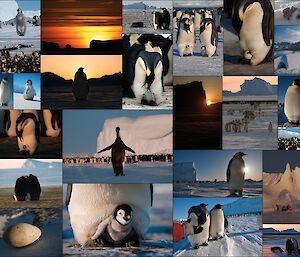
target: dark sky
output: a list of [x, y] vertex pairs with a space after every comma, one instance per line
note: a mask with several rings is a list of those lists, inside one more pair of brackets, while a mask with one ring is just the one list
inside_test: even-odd
[[290, 163], [292, 169], [296, 168], [294, 167], [296, 166], [300, 167], [300, 153], [297, 151], [263, 151], [263, 171], [266, 172], [284, 172], [286, 167], [286, 163]]

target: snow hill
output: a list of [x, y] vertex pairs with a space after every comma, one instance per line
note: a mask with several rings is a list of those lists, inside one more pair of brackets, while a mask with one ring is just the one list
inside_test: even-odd
[[295, 52], [289, 51], [283, 52], [285, 51], [276, 53], [277, 54], [277, 58], [275, 55], [274, 63], [275, 71], [277, 74], [286, 73], [299, 73], [299, 65], [300, 52]]
[[264, 201], [264, 208], [271, 208], [276, 204], [284, 205], [289, 204], [296, 205], [300, 205], [300, 168], [296, 166], [294, 170], [292, 170], [290, 164], [287, 162], [285, 171], [282, 173], [271, 173], [263, 172]]
[[227, 204], [222, 207], [223, 210], [225, 215], [240, 215], [252, 213], [257, 213], [262, 212], [262, 199], [260, 198], [241, 198], [232, 203]]
[[40, 162], [42, 161], [28, 159], [28, 160], [25, 161], [22, 166], [22, 169], [36, 170], [37, 169], [50, 169], [55, 168], [57, 169], [62, 167], [62, 166], [61, 162]]
[[144, 9], [142, 10], [147, 9], [157, 9], [157, 7], [153, 6], [149, 6], [145, 4], [142, 2], [137, 2], [139, 3], [134, 3], [126, 5], [125, 3], [123, 6], [123, 8], [126, 9]]
[[[97, 152], [106, 147], [111, 145], [115, 141], [116, 135], [115, 127], [120, 126], [120, 135], [124, 143], [135, 151], [137, 155], [169, 154], [172, 154], [173, 142], [173, 132], [172, 128], [173, 124], [173, 118], [172, 114], [164, 114], [160, 115], [153, 115], [134, 118], [123, 117], [108, 119], [104, 122], [103, 129], [99, 134], [97, 140], [97, 150], [95, 157], [106, 156], [111, 156], [111, 151], [102, 152], [100, 155]], [[126, 152], [130, 155], [132, 153]]]
[[261, 79], [256, 77], [257, 78], [255, 78], [251, 80], [245, 80], [245, 82], [240, 86], [241, 90], [235, 93], [234, 93], [230, 91], [223, 91], [223, 95], [226, 96], [230, 96], [235, 95], [244, 96], [253, 95], [258, 96], [275, 95], [277, 92], [277, 87], [272, 85], [264, 80]]

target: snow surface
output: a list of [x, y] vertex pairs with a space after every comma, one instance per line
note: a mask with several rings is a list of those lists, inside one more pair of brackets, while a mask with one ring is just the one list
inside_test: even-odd
[[[65, 206], [63, 210], [63, 251], [64, 255], [81, 256], [101, 256], [105, 257], [124, 256], [133, 256], [146, 257], [156, 256], [161, 257], [168, 256], [172, 256], [172, 249], [173, 245], [172, 240], [172, 204], [173, 200], [172, 189], [172, 184], [166, 185], [167, 184], [159, 185], [155, 184], [154, 189], [153, 206], [151, 210], [150, 219], [150, 226], [142, 242], [140, 247], [109, 248], [101, 247], [93, 249], [83, 249], [75, 242], [72, 230], [70, 224], [68, 212]], [[64, 187], [64, 198], [66, 193], [66, 187]]]
[[[120, 135], [124, 143], [135, 151], [137, 155], [167, 154], [172, 154], [173, 150], [173, 114], [163, 114], [161, 115], [153, 115], [134, 118], [123, 117], [108, 119], [104, 122], [103, 129], [99, 134], [97, 140], [97, 152], [104, 148], [111, 145], [115, 141], [116, 135], [115, 127], [120, 126]], [[95, 157], [106, 156], [110, 156], [112, 151], [106, 151], [99, 154], [96, 152]]]
[[[264, 222], [271, 223], [275, 223], [279, 222], [284, 223], [300, 223], [300, 168], [296, 167], [293, 171], [287, 162], [285, 171], [280, 173], [271, 173], [263, 172], [263, 183], [264, 193], [263, 197], [264, 213]], [[281, 206], [289, 204], [292, 206], [293, 210], [288, 212], [276, 211], [276, 204]]]
[[173, 179], [173, 172], [172, 163], [158, 162], [140, 162], [136, 163], [125, 163], [124, 168], [124, 172], [125, 176], [115, 176], [113, 172], [112, 164], [103, 163], [93, 164], [64, 164], [63, 171], [63, 182], [66, 183], [133, 183], [172, 183]]
[[[299, 51], [275, 51], [274, 60], [275, 74], [282, 75], [299, 74], [300, 72], [300, 67], [299, 63], [300, 53]], [[279, 64], [280, 65], [283, 64], [287, 67], [285, 68], [279, 68]]]
[[[179, 183], [174, 182], [174, 196], [181, 197], [191, 196], [210, 197], [230, 197], [228, 187], [227, 182], [221, 181], [222, 182], [211, 183], [209, 182]], [[249, 181], [246, 180], [243, 192], [243, 197], [256, 197], [262, 195], [262, 183], [260, 180], [259, 182]]]
[[[277, 123], [278, 119], [277, 114], [277, 102], [271, 103], [260, 103], [259, 107], [263, 113], [260, 118], [257, 115], [254, 120], [250, 120], [248, 127], [248, 132], [243, 131], [239, 133], [229, 132], [225, 132], [225, 127], [226, 123], [230, 122], [236, 119], [241, 119], [244, 117], [240, 111], [247, 110], [253, 110], [253, 107], [248, 103], [244, 103], [236, 102], [238, 103], [223, 104], [223, 149], [265, 149], [263, 150], [272, 149], [277, 149]], [[268, 127], [270, 120], [273, 125], [273, 132], [268, 132]], [[235, 110], [235, 115], [228, 115], [227, 110]]]
[[1, 1], [0, 16], [0, 20], [3, 21], [7, 21], [15, 17], [17, 13], [17, 9], [19, 8], [18, 3], [14, 0], [3, 0]]
[[189, 257], [196, 256], [214, 256], [212, 257], [220, 256], [262, 256], [262, 234], [259, 230], [260, 225], [257, 213], [252, 215], [243, 215], [232, 217], [227, 217], [229, 224], [229, 231], [224, 238], [214, 241], [209, 241], [209, 246], [200, 246], [198, 250], [193, 249], [186, 238], [174, 244], [174, 256], [185, 256]]
[[34, 109], [39, 110], [41, 107], [41, 100], [40, 96], [34, 96], [34, 99], [32, 100], [25, 100], [23, 94], [18, 93], [14, 92], [14, 109], [22, 110], [27, 109]]

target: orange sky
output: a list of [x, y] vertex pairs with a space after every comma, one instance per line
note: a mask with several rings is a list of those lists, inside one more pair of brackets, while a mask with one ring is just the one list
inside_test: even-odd
[[260, 78], [272, 84], [278, 85], [278, 78], [275, 76], [224, 76], [223, 79], [223, 90], [228, 90], [234, 92], [240, 91], [240, 85], [246, 80], [251, 80], [255, 78], [256, 77]]
[[206, 96], [207, 100], [210, 100], [212, 104], [214, 104], [222, 101], [222, 78], [220, 77], [174, 77], [174, 85], [180, 84], [184, 84], [189, 83], [195, 81], [201, 81], [203, 82], [203, 86], [206, 92]]
[[105, 75], [109, 75], [123, 71], [122, 70], [122, 56], [120, 55], [66, 55], [41, 55], [41, 72], [51, 72], [56, 74], [66, 79], [74, 79], [74, 76], [79, 67], [83, 67], [86, 74], [88, 78], [99, 78]]
[[273, 228], [280, 231], [288, 229], [292, 229], [293, 227], [296, 231], [300, 232], [300, 224], [263, 224], [263, 228]]

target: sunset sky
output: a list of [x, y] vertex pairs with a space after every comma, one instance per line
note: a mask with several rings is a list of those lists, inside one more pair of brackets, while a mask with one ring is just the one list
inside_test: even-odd
[[263, 224], [263, 228], [272, 228], [280, 231], [289, 229], [293, 229], [293, 227], [296, 231], [300, 232], [300, 224]]
[[103, 56], [95, 55], [70, 55], [66, 56], [60, 55], [43, 55], [41, 58], [41, 72], [51, 72], [62, 77], [66, 79], [74, 79], [74, 76], [78, 69], [78, 68], [83, 67], [88, 79], [93, 78], [99, 78], [105, 75], [111, 75], [122, 71], [122, 55], [101, 55]]
[[121, 0], [98, 1], [94, 0], [59, 0], [55, 1], [51, 0], [44, 0], [42, 3], [42, 40], [44, 41], [60, 43], [60, 47], [64, 48], [66, 44], [71, 44], [73, 48], [88, 48], [91, 40], [106, 40], [121, 39], [122, 28], [121, 5]]
[[201, 81], [203, 82], [203, 86], [206, 92], [206, 96], [207, 100], [210, 100], [212, 104], [214, 104], [222, 101], [222, 78], [220, 77], [175, 77], [174, 80], [174, 85], [183, 84], [189, 83], [195, 81]]
[[244, 83], [245, 80], [251, 80], [257, 77], [266, 81], [272, 84], [273, 85], [278, 85], [278, 80], [276, 76], [224, 76], [223, 79], [223, 90], [228, 90], [232, 92], [235, 92], [240, 91], [240, 85]]

